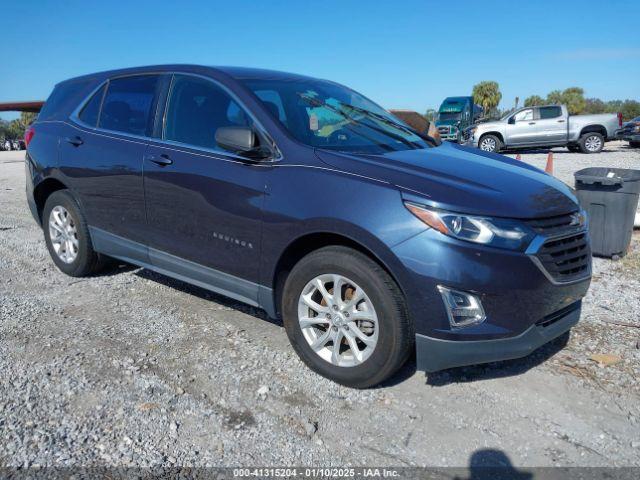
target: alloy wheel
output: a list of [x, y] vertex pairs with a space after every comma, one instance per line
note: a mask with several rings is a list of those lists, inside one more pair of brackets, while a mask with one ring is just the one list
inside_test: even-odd
[[596, 135], [593, 135], [586, 138], [585, 143], [585, 147], [588, 151], [593, 152], [597, 152], [602, 146], [602, 141], [600, 137]]
[[79, 248], [79, 244], [75, 222], [68, 210], [63, 207], [58, 205], [52, 209], [49, 218], [49, 234], [52, 246], [57, 256], [65, 263], [72, 263], [77, 257]]
[[300, 294], [298, 305], [298, 320], [303, 334], [311, 349], [322, 358], [333, 365], [343, 367], [351, 367], [361, 364], [369, 358], [377, 345], [379, 330], [378, 318], [372, 303], [366, 292], [352, 280], [337, 274], [322, 274], [309, 281]]
[[488, 137], [483, 139], [480, 145], [480, 149], [484, 151], [493, 152], [496, 150], [496, 140], [490, 137]]

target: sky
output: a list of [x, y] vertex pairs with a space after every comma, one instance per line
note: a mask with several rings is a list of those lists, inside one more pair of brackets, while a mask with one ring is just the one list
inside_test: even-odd
[[[57, 82], [77, 75], [116, 68], [145, 65], [177, 63], [248, 66], [288, 71], [333, 80], [355, 89], [385, 107], [422, 111], [438, 107], [445, 97], [470, 95], [474, 84], [485, 79], [498, 81], [502, 94], [501, 108], [513, 106], [516, 95], [522, 100], [533, 93], [544, 97], [551, 90], [577, 86], [584, 88], [587, 97], [640, 100], [640, 45], [637, 41], [637, 27], [640, 21], [640, 2], [616, 0], [605, 2], [588, 0], [380, 1], [227, 1], [199, 0], [175, 2], [161, 1], [46, 1], [3, 0], [1, 38], [4, 56], [0, 66], [0, 101], [45, 99]], [[15, 118], [14, 114], [2, 114], [2, 118]]]

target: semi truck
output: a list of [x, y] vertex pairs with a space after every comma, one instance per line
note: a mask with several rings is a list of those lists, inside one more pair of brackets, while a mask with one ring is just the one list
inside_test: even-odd
[[461, 96], [459, 97], [447, 97], [440, 106], [435, 123], [442, 140], [458, 142], [462, 131], [476, 122], [482, 114], [483, 110], [479, 105], [474, 104], [472, 96]]

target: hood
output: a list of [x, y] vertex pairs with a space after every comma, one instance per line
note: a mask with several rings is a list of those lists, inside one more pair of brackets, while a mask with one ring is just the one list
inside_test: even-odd
[[510, 158], [447, 142], [443, 142], [440, 146], [428, 149], [393, 152], [381, 155], [356, 155], [318, 149], [317, 154], [322, 161], [336, 168], [392, 184], [398, 187], [406, 198], [440, 208], [463, 213], [500, 217], [527, 219], [547, 217], [569, 213], [578, 210], [578, 203], [571, 189], [561, 181], [532, 166]]
[[470, 127], [476, 127], [483, 128], [487, 127], [492, 128], [498, 128], [504, 124], [504, 122], [500, 120], [490, 120], [486, 121], [481, 121], [474, 124]]

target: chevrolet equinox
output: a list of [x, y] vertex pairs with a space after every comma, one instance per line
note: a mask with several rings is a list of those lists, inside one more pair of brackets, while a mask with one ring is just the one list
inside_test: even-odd
[[362, 388], [380, 383], [397, 371], [415, 350], [418, 369], [430, 372], [458, 366], [522, 357], [569, 330], [579, 319], [582, 299], [591, 281], [591, 257], [585, 218], [570, 187], [520, 160], [436, 140], [418, 133], [361, 94], [333, 82], [282, 72], [243, 68], [170, 65], [110, 71], [80, 77], [58, 83], [26, 136], [27, 201], [34, 218], [43, 228], [46, 245], [57, 268], [71, 276], [93, 275], [111, 257], [164, 274], [265, 310], [270, 317], [281, 318], [296, 354], [314, 371], [344, 385]]

